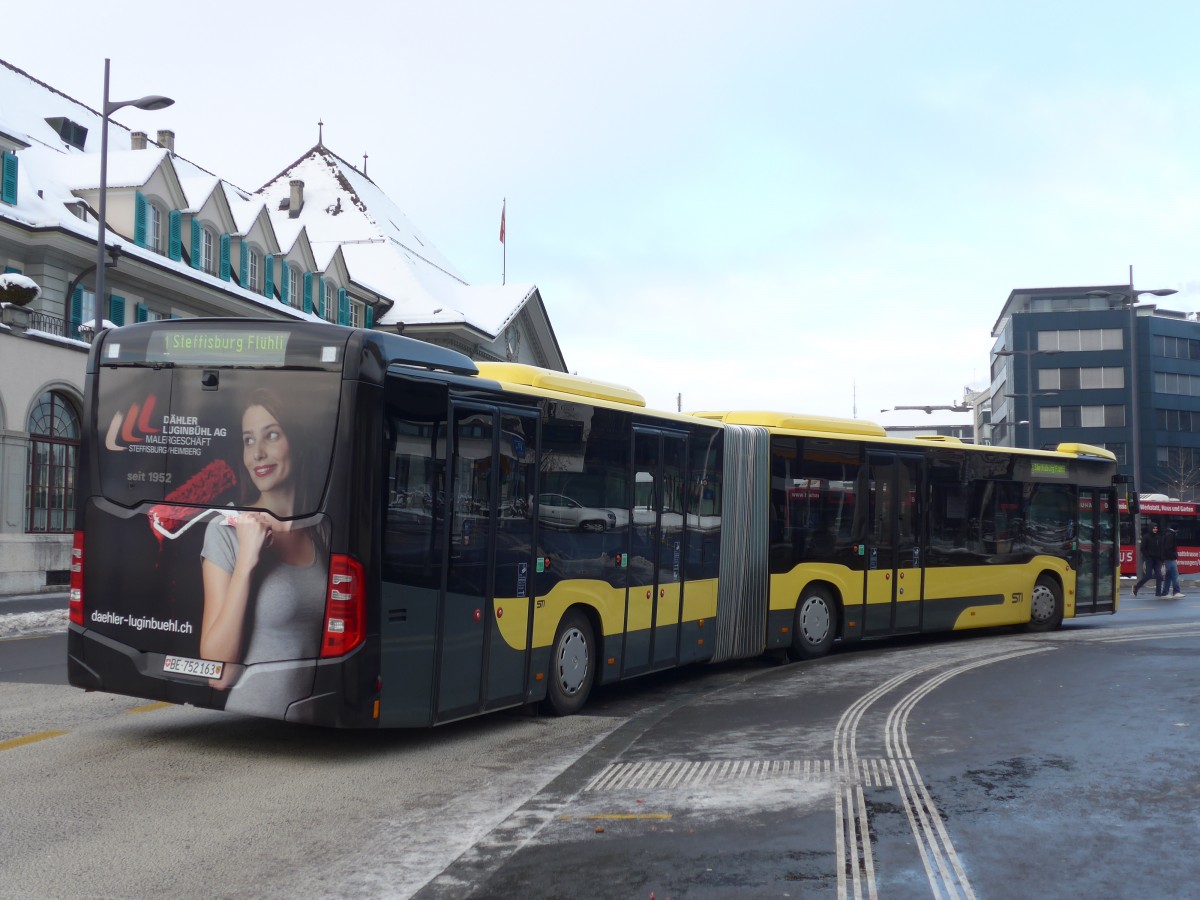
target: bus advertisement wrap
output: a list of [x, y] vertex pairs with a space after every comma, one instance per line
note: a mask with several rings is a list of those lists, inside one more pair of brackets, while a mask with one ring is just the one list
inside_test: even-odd
[[[212, 687], [215, 704], [278, 715], [287, 703], [311, 691], [311, 666], [319, 651], [329, 564], [329, 525], [318, 512], [329, 464], [337, 412], [338, 379], [329, 373], [223, 369], [217, 379], [194, 368], [116, 368], [103, 371], [97, 427], [103, 435], [98, 461], [104, 503], [90, 502], [84, 510], [90, 578], [85, 626], [143, 653], [164, 655], [158, 669], [178, 679]], [[254, 664], [306, 660], [302, 667], [272, 666], [277, 672], [254, 673]]]

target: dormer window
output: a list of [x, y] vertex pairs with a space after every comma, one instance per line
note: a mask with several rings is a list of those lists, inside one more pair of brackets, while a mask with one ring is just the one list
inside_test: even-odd
[[258, 252], [253, 248], [249, 249], [248, 264], [248, 285], [245, 285], [252, 290], [258, 290], [260, 282], [260, 261]]
[[64, 142], [80, 150], [84, 149], [88, 132], [86, 127], [64, 117], [49, 117], [44, 120], [51, 126]]
[[135, 195], [134, 241], [137, 245], [161, 254], [166, 254], [166, 237], [163, 230], [163, 208], [138, 190]]
[[206, 227], [202, 229], [201, 238], [201, 268], [206, 272], [212, 274], [216, 274], [216, 255], [215, 251], [216, 241], [214, 233], [211, 229]]
[[323, 305], [322, 310], [327, 321], [336, 322], [335, 288], [330, 280], [325, 280], [323, 287]]
[[286, 270], [288, 282], [288, 294], [290, 305], [297, 308], [302, 308], [303, 304], [303, 296], [301, 291], [300, 276], [300, 272], [298, 267], [294, 265], [288, 265]]
[[154, 252], [162, 254], [165, 250], [162, 225], [162, 214], [160, 208], [153, 203], [147, 203], [146, 212], [146, 247]]

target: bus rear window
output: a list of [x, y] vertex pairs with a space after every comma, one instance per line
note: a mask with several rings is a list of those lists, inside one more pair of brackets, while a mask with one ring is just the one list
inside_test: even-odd
[[157, 530], [168, 538], [193, 521], [203, 507], [258, 505], [264, 493], [284, 491], [292, 497], [293, 517], [316, 513], [327, 477], [336, 428], [340, 377], [332, 372], [291, 370], [115, 367], [101, 370], [99, 425], [105, 436], [99, 451], [102, 494], [127, 508], [149, 501], [162, 505], [151, 513]]

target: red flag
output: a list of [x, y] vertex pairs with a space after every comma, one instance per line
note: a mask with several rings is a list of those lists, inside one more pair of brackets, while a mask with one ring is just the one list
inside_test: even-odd
[[502, 205], [502, 212], [500, 226], [499, 239], [501, 243], [505, 243], [505, 214], [506, 200]]

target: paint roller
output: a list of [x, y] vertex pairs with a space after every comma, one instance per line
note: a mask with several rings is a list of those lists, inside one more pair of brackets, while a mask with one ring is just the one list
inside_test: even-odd
[[237, 484], [236, 474], [225, 460], [214, 460], [206, 465], [183, 484], [168, 493], [163, 502], [153, 507], [148, 514], [151, 526], [161, 546], [163, 538], [175, 540], [193, 525], [214, 515], [231, 515], [230, 511], [223, 509], [214, 509], [208, 506]]

